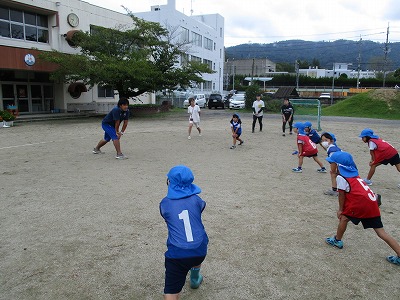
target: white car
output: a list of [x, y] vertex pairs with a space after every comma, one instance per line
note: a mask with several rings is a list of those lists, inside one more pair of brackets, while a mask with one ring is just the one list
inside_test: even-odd
[[232, 109], [244, 109], [245, 107], [245, 95], [243, 94], [234, 94], [229, 100], [229, 108]]
[[[207, 104], [207, 100], [206, 99], [205, 94], [196, 94], [192, 96], [195, 99], [195, 103], [200, 107], [205, 108]], [[185, 99], [187, 100], [184, 100], [183, 105], [184, 107], [188, 107], [189, 105], [189, 99]]]
[[331, 94], [329, 93], [320, 93], [322, 94], [318, 97], [321, 99], [330, 99], [331, 98]]

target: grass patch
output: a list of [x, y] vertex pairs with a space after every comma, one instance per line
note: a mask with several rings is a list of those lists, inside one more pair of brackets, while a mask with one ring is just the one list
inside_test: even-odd
[[392, 90], [388, 93], [383, 93], [382, 90], [376, 90], [366, 93], [360, 94], [350, 97], [331, 106], [323, 107], [322, 112], [322, 116], [340, 116], [355, 117], [372, 118], [394, 120], [400, 120], [400, 92]]

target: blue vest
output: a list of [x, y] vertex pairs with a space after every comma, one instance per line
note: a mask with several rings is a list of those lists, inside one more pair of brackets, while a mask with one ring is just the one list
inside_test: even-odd
[[188, 197], [179, 199], [172, 199], [165, 197], [160, 204], [160, 215], [164, 218], [168, 228], [168, 236], [167, 243], [168, 251], [164, 254], [168, 257], [173, 258], [179, 258], [205, 256], [207, 251], [208, 238], [204, 227], [202, 223], [201, 216], [206, 204], [198, 195], [193, 195]]

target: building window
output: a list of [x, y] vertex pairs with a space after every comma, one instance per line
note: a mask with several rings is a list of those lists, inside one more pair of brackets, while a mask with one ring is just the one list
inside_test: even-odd
[[190, 42], [189, 41], [189, 30], [183, 27], [182, 26], [181, 37], [181, 42], [186, 43]]
[[194, 32], [192, 32], [192, 43], [197, 46], [201, 47], [202, 45], [202, 37], [201, 35]]
[[98, 98], [114, 98], [114, 91], [112, 87], [108, 86], [98, 86]]
[[203, 84], [204, 91], [205, 90], [212, 90], [212, 81], [205, 81]]
[[204, 59], [203, 62], [205, 64], [211, 69], [212, 69], [212, 61], [210, 60]]
[[185, 53], [184, 52], [181, 56], [181, 65], [187, 65], [189, 61], [189, 55]]
[[192, 55], [191, 57], [191, 61], [193, 61], [200, 62], [201, 64], [202, 60], [200, 57], [199, 57]]
[[204, 38], [204, 48], [210, 50], [212, 50], [213, 45], [213, 41], [212, 40], [205, 37]]
[[0, 7], [0, 36], [3, 37], [43, 43], [48, 43], [49, 41], [48, 19], [47, 16], [4, 7]]

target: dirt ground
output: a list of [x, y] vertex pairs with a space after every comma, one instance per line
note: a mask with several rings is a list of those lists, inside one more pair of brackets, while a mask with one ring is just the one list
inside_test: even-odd
[[[329, 174], [317, 174], [317, 164], [311, 160], [305, 160], [303, 173], [297, 175], [290, 170], [298, 165], [296, 157], [291, 155], [296, 146], [295, 136], [281, 137], [281, 123], [278, 115], [265, 116], [263, 132], [251, 133], [251, 114], [242, 114], [245, 144], [230, 151], [231, 140], [229, 128], [230, 110], [204, 110], [201, 123], [203, 135], [192, 134], [192, 140], [187, 140], [187, 118], [184, 113], [161, 119], [131, 119], [127, 132], [121, 140], [123, 152], [130, 159], [117, 162], [112, 144], [104, 146], [104, 155], [93, 155], [91, 151], [102, 136], [99, 118], [73, 120], [18, 123], [11, 129], [0, 128], [0, 224], [0, 299], [162, 299], [164, 272], [163, 259], [167, 231], [158, 209], [159, 202], [166, 194], [166, 174], [173, 165], [184, 164], [193, 169], [196, 184], [202, 188], [201, 196], [207, 203], [203, 220], [210, 239], [209, 252], [202, 269], [205, 281], [198, 290], [191, 290], [186, 283], [181, 299], [400, 299], [399, 267], [389, 264], [384, 257], [395, 254], [374, 232], [350, 224], [344, 238], [345, 247], [341, 250], [326, 245], [323, 239], [336, 233], [337, 198], [321, 193], [330, 187]], [[363, 178], [368, 171], [369, 151], [357, 135], [367, 126], [400, 150], [400, 122], [361, 119], [327, 118], [321, 124], [323, 130], [334, 132], [338, 140], [338, 145], [352, 154]], [[372, 189], [382, 195], [381, 214], [386, 230], [400, 241], [399, 173], [394, 167], [380, 166], [375, 174]], [[326, 153], [320, 148], [320, 158], [326, 158]]]

